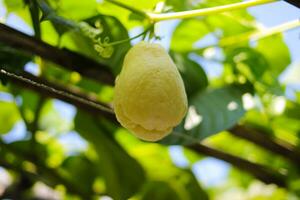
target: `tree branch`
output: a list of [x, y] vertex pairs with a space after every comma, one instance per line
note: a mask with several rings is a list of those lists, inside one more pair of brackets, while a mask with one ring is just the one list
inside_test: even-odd
[[22, 87], [32, 90], [42, 95], [42, 96], [56, 98], [66, 102], [72, 104], [77, 107], [85, 110], [92, 113], [96, 114], [100, 114], [105, 117], [113, 121], [116, 121], [115, 115], [113, 113], [112, 109], [107, 105], [102, 103], [96, 102], [96, 101], [81, 93], [80, 92], [65, 88], [57, 84], [49, 82], [49, 81], [29, 74], [25, 74], [19, 75], [0, 69], [0, 74]]
[[[67, 102], [72, 104], [89, 112], [102, 115], [106, 117], [116, 124], [119, 125], [113, 113], [105, 111], [101, 108], [99, 108], [93, 104], [104, 106], [98, 102], [91, 100], [87, 97], [83, 95], [54, 84], [48, 81], [28, 74], [21, 76], [11, 73], [7, 72], [4, 70], [0, 70], [0, 74], [2, 74], [14, 82], [18, 84], [23, 87], [33, 90], [43, 95], [60, 99]], [[215, 149], [205, 146], [202, 144], [194, 144], [187, 147], [199, 153], [214, 157], [225, 161], [230, 163], [238, 168], [248, 172], [252, 174], [257, 178], [264, 182], [269, 183], [274, 183], [280, 186], [285, 186], [284, 176], [274, 170], [268, 168], [262, 165], [256, 164], [246, 160]], [[69, 98], [69, 96], [65, 96], [63, 92], [53, 92], [55, 91], [52, 89], [64, 91], [77, 97], [85, 98], [88, 103], [84, 101], [80, 101], [76, 98]], [[47, 85], [47, 87], [40, 87], [39, 83], [40, 84]], [[89, 101], [94, 102], [90, 105]], [[105, 107], [108, 108], [108, 106]]]
[[298, 0], [284, 0], [287, 2], [299, 8], [300, 8], [300, 1]]
[[286, 187], [286, 180], [285, 182], [286, 177], [278, 172], [272, 169], [262, 165], [254, 163], [236, 156], [220, 151], [204, 145], [202, 144], [193, 144], [195, 145], [191, 145], [187, 146], [187, 147], [195, 152], [217, 158], [225, 161], [240, 169], [249, 173], [256, 177], [258, 179], [268, 184], [273, 183], [277, 184], [279, 186]]
[[261, 131], [258, 131], [245, 126], [237, 125], [235, 126], [229, 130], [232, 135], [242, 138], [262, 147], [263, 148], [270, 150], [272, 152], [279, 154], [293, 162], [293, 163], [299, 167], [300, 167], [300, 150], [295, 147], [292, 145], [284, 141], [274, 138], [267, 136], [267, 133], [261, 133]]
[[30, 36], [23, 33], [19, 31], [0, 23], [0, 42], [1, 42], [19, 50], [24, 51], [30, 54], [35, 54], [40, 56], [45, 59], [53, 62], [67, 69], [72, 71], [76, 71], [81, 74], [95, 80], [111, 85], [113, 85], [114, 81], [114, 77], [108, 66], [99, 63], [82, 55], [72, 51], [65, 49], [60, 49], [50, 45], [42, 41]]

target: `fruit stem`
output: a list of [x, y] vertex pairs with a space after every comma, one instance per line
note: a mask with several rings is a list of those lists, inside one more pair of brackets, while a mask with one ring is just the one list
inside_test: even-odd
[[247, 1], [241, 2], [225, 5], [208, 8], [186, 11], [171, 13], [155, 14], [157, 13], [147, 13], [148, 17], [154, 22], [162, 21], [165, 20], [178, 19], [182, 19], [196, 17], [203, 16], [212, 15], [224, 12], [241, 9], [250, 7], [258, 5], [265, 4], [277, 1], [278, 0], [251, 0]]
[[113, 43], [108, 43], [107, 46], [112, 46], [124, 43], [128, 41], [130, 41], [137, 38], [142, 36], [146, 34], [150, 29], [151, 31], [152, 25], [148, 27], [143, 31], [143, 32], [133, 37], [126, 39], [118, 41], [112, 42]]

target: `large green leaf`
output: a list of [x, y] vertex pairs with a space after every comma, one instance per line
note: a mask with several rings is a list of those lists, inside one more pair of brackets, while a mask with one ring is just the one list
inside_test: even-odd
[[174, 0], [166, 0], [166, 4], [167, 6], [171, 6], [172, 8], [172, 10], [177, 11], [182, 11], [191, 10], [189, 9], [193, 6], [191, 6], [191, 2], [190, 1]]
[[209, 200], [208, 195], [200, 186], [198, 182], [192, 172], [188, 170], [180, 169], [176, 175], [172, 179], [163, 180], [148, 182], [145, 186], [142, 195], [141, 199], [146, 200], [150, 199], [161, 200], [175, 199], [182, 200], [195, 200], [193, 199], [202, 200]]
[[[16, 26], [20, 26], [22, 24], [26, 26], [26, 25], [31, 26], [31, 22], [30, 11], [29, 13], [28, 9], [23, 9], [26, 7], [25, 2], [24, 0], [4, 0], [3, 2], [5, 7], [7, 11], [7, 14], [12, 14], [17, 15], [21, 19], [21, 24], [17, 23]], [[23, 22], [25, 22], [25, 24], [22, 23]]]
[[36, 108], [40, 98], [37, 94], [33, 92], [28, 90], [24, 90], [18, 86], [11, 85], [10, 87], [10, 91], [16, 98], [20, 98], [20, 96], [22, 100], [22, 104], [20, 105], [19, 106], [20, 111], [22, 114], [22, 119], [29, 123], [32, 123], [35, 118], [36, 112]]
[[24, 7], [24, 2], [21, 0], [4, 0], [4, 4], [6, 7], [8, 12], [11, 12], [19, 9], [23, 7]]
[[225, 37], [234, 36], [240, 34], [241, 34], [254, 30], [253, 23], [252, 25], [253, 19], [244, 11], [239, 11], [241, 12], [236, 12], [224, 15], [225, 14], [213, 15], [206, 18], [207, 22], [212, 30], [218, 30], [218, 32], [221, 32], [222, 36]]
[[[118, 45], [110, 47], [106, 47], [102, 44], [124, 40], [129, 38], [126, 28], [122, 25], [118, 19], [112, 16], [101, 15], [99, 14], [84, 20], [88, 24], [84, 26], [87, 31], [82, 30], [82, 24], [73, 21], [62, 17], [51, 7], [48, 4], [41, 0], [39, 5], [43, 13], [43, 20], [50, 20], [58, 34], [62, 36], [60, 42], [60, 47], [67, 48], [80, 53], [97, 61], [107, 65], [111, 67], [113, 72], [117, 74], [120, 72], [124, 57], [127, 52], [131, 46], [129, 41], [125, 41]], [[103, 54], [95, 49], [95, 45], [100, 45], [103, 50]], [[90, 32], [92, 32], [96, 30], [98, 32], [96, 36], [91, 36]], [[112, 52], [108, 56], [106, 51]], [[93, 41], [95, 40], [100, 40], [97, 42]]]
[[[206, 18], [207, 23], [211, 29], [212, 30], [217, 30], [216, 34], [217, 33], [220, 37], [220, 35], [224, 37], [233, 36], [256, 29], [255, 28], [255, 18], [249, 14], [247, 10], [243, 9], [239, 9], [241, 10], [236, 10], [232, 12], [222, 13], [217, 14], [215, 15], [211, 15]], [[201, 8], [208, 7], [213, 7], [222, 5], [226, 5], [232, 3], [240, 2], [243, 0], [207, 0], [209, 1], [204, 1], [199, 4], [200, 9]]]
[[9, 144], [9, 146], [21, 155], [26, 159], [30, 158], [32, 159], [36, 159], [37, 163], [41, 161], [43, 163], [48, 156], [48, 153], [46, 147], [38, 143], [35, 143], [33, 147], [33, 145], [32, 141], [28, 140], [23, 140], [21, 141], [17, 141]]
[[199, 200], [209, 200], [209, 197], [205, 190], [199, 185], [199, 183], [192, 172], [188, 170], [185, 170], [185, 172], [188, 176], [189, 177], [188, 180], [181, 181], [184, 182], [185, 189], [186, 189], [189, 195], [189, 199], [192, 200], [196, 199]]
[[[234, 36], [248, 32], [254, 30], [253, 21], [253, 17], [249, 15], [246, 11], [241, 11], [232, 13], [214, 15], [203, 18], [196, 18], [184, 20], [179, 23], [174, 32], [172, 37], [171, 44], [171, 49], [178, 52], [183, 52], [192, 51], [196, 47], [195, 45], [200, 42], [204, 42], [206, 46], [216, 44], [218, 39], [225, 37]], [[206, 35], [211, 35], [217, 41], [208, 41], [202, 40]], [[210, 3], [206, 4], [211, 6]]]
[[[142, 21], [139, 22], [132, 19], [140, 19], [142, 18], [137, 18], [137, 15], [130, 11], [107, 1], [99, 1], [99, 4], [98, 9], [99, 13], [106, 15], [110, 15], [115, 17], [120, 20], [125, 27], [129, 29], [139, 25], [139, 26], [144, 25], [147, 23], [142, 23]], [[164, 0], [138, 0], [140, 1], [132, 0], [117, 0], [125, 4], [133, 7], [137, 9], [146, 11], [150, 11], [154, 9], [157, 3], [162, 2], [164, 2]]]
[[190, 97], [196, 93], [199, 92], [204, 89], [208, 86], [208, 79], [204, 71], [200, 65], [194, 61], [190, 60], [187, 55], [179, 54], [180, 53], [171, 52], [171, 55], [183, 79], [185, 87], [188, 97]]
[[277, 76], [290, 64], [291, 60], [289, 50], [283, 39], [281, 35], [276, 35], [274, 36], [265, 38], [258, 41], [258, 44], [256, 48], [260, 53], [264, 55], [268, 62], [270, 67], [270, 69], [274, 76]]
[[285, 112], [284, 113], [287, 117], [294, 118], [300, 120], [300, 103], [295, 102], [291, 101], [287, 101], [286, 104]]
[[[69, 180], [79, 188], [87, 194], [89, 194], [93, 193], [93, 185], [96, 179], [99, 175], [99, 171], [96, 164], [83, 155], [76, 155], [78, 156], [73, 156], [67, 157], [64, 161], [61, 166], [66, 172], [68, 175]], [[78, 177], [80, 177], [80, 181], [79, 182]]]
[[75, 128], [81, 135], [92, 144], [96, 151], [100, 160], [99, 164], [103, 173], [106, 184], [107, 189], [107, 193], [115, 199], [126, 199], [136, 193], [143, 184], [145, 179], [143, 170], [136, 160], [135, 160], [124, 151], [121, 146], [117, 143], [109, 133], [105, 131], [100, 122], [95, 120], [94, 117], [89, 115], [82, 112], [78, 112], [75, 119]]
[[174, 188], [172, 188], [171, 184], [166, 183], [168, 182], [159, 181], [155, 181], [147, 184], [147, 186], [146, 190], [142, 196], [141, 199], [144, 200], [154, 200], [152, 199], [159, 200], [170, 200], [168, 199], [177, 200], [181, 200], [180, 196], [179, 195]]
[[261, 53], [255, 50], [248, 47], [239, 47], [237, 48], [232, 48], [226, 49], [226, 56], [227, 54], [226, 62], [227, 62], [234, 68], [233, 70], [238, 72], [245, 76], [249, 80], [254, 83], [257, 81], [259, 81], [269, 66], [268, 63], [264, 57]]
[[89, 17], [91, 17], [97, 14], [97, 1], [95, 0], [86, 0], [82, 1], [66, 0], [60, 1], [54, 0], [50, 0], [49, 3], [53, 6], [56, 11], [58, 15], [62, 16], [62, 17], [74, 20], [80, 20], [85, 19]]
[[0, 130], [0, 134], [3, 134], [8, 132], [13, 128], [15, 124], [20, 118], [19, 112], [17, 107], [15, 103], [13, 102], [9, 102], [1, 101], [0, 99], [0, 123], [1, 121]]
[[[73, 27], [58, 23], [60, 21], [55, 21], [57, 22], [52, 24], [59, 30], [62, 29], [64, 34], [61, 40], [60, 46], [63, 48], [67, 48], [74, 51], [78, 52], [99, 62], [107, 65], [111, 67], [112, 71], [116, 74], [120, 72], [124, 57], [127, 52], [131, 46], [128, 41], [118, 45], [113, 46], [113, 51], [111, 55], [107, 57], [104, 57], [96, 51], [94, 46], [95, 42], [84, 33], [82, 31], [78, 31], [77, 26]], [[86, 20], [87, 23], [93, 28], [94, 28], [96, 21], [100, 22], [103, 30], [97, 37], [103, 42], [108, 39], [110, 43], [111, 42], [125, 40], [129, 38], [127, 31], [117, 19], [110, 16], [98, 15], [93, 17]]]
[[210, 31], [207, 26], [202, 20], [196, 19], [191, 19], [187, 20], [182, 20], [176, 28], [172, 36], [171, 43], [171, 49], [177, 52], [186, 52], [191, 50], [194, 48], [194, 44], [199, 40], [209, 33]]
[[200, 93], [191, 99], [189, 110], [187, 115], [185, 119], [180, 125], [175, 128], [172, 134], [162, 141], [163, 143], [174, 144], [194, 143], [213, 135], [219, 132], [227, 129], [231, 127], [238, 122], [239, 119], [244, 115], [245, 111], [243, 107], [242, 100], [243, 90], [236, 86], [231, 86], [213, 90], [209, 90], [205, 92]]

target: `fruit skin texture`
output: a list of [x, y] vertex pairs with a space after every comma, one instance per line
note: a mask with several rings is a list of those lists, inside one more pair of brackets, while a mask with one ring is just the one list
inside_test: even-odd
[[156, 141], [161, 139], [172, 132], [173, 127], [179, 124], [187, 111], [187, 97], [182, 79], [173, 61], [164, 48], [158, 44], [152, 44], [144, 42], [140, 42], [129, 50], [125, 57], [122, 70], [116, 80], [115, 86], [114, 107], [117, 119], [121, 124], [139, 138], [148, 141]]

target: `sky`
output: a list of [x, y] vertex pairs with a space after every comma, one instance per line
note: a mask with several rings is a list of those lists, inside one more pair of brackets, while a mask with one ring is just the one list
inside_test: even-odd
[[[260, 23], [267, 27], [275, 26], [292, 20], [299, 19], [300, 15], [300, 9], [297, 8], [283, 1], [280, 1], [275, 3], [249, 8], [249, 12], [257, 18]], [[230, 165], [222, 161], [208, 157], [193, 165], [192, 170], [200, 182], [207, 187], [220, 185], [225, 181], [229, 171]], [[284, 39], [290, 50], [293, 63], [300, 62], [300, 28], [298, 28], [284, 33]], [[75, 132], [71, 132], [63, 135], [60, 140], [70, 153], [76, 151], [75, 147], [83, 149], [87, 146], [86, 142]], [[161, 42], [161, 44], [167, 48], [169, 47], [170, 38], [172, 31], [178, 22], [178, 20], [173, 20], [171, 21], [161, 22], [158, 26], [157, 33], [164, 36]], [[76, 112], [75, 107], [55, 99], [55, 107], [66, 120], [72, 120]], [[181, 167], [185, 167], [189, 164], [182, 152], [182, 147], [178, 146], [172, 146], [169, 150], [171, 157], [176, 165]], [[13, 27], [18, 29], [28, 34], [32, 35], [33, 33], [32, 29], [27, 26], [21, 19], [14, 15], [9, 15], [7, 19], [6, 23]], [[25, 126], [22, 121], [15, 126], [13, 130], [4, 137], [7, 142], [10, 142], [24, 138]], [[208, 73], [216, 73], [216, 71], [220, 70], [220, 66], [211, 66], [211, 63], [207, 63], [203, 66]], [[2, 0], [0, 0], [0, 22], [5, 15], [5, 9], [1, 4]], [[34, 73], [36, 68], [30, 63], [25, 69]], [[6, 100], [12, 98], [4, 94], [0, 94], [0, 100]], [[129, 33], [133, 36], [140, 32], [139, 29], [135, 29]], [[286, 70], [288, 71], [296, 67], [300, 68], [300, 65], [292, 65]], [[0, 168], [0, 177], [3, 177], [4, 171]]]

